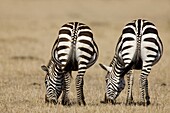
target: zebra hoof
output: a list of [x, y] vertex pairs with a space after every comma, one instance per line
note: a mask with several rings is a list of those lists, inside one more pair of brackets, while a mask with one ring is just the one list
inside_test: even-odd
[[63, 106], [70, 106], [71, 104], [70, 100], [68, 99], [63, 99], [61, 103]]
[[100, 103], [104, 104], [108, 104], [107, 103], [106, 101], [100, 101]]
[[146, 104], [147, 106], [151, 104], [150, 101], [147, 101]]
[[126, 102], [126, 105], [135, 105], [134, 101], [130, 99], [131, 100], [127, 100]]
[[141, 106], [145, 106], [145, 102], [139, 102], [138, 105]]
[[150, 101], [145, 102], [147, 103], [143, 102], [139, 102], [138, 105], [141, 106], [147, 106], [151, 104]]
[[81, 105], [86, 106], [86, 102], [83, 100], [79, 101], [78, 102], [78, 103], [81, 107]]
[[49, 102], [49, 100], [44, 102], [48, 105], [52, 104], [57, 105], [58, 102], [55, 100], [51, 100]]
[[45, 103], [48, 104], [52, 104], [56, 105], [58, 102], [58, 100], [56, 99], [48, 99], [46, 95], [45, 96]]
[[116, 101], [111, 99], [105, 99], [104, 101], [100, 101], [100, 103], [105, 104], [112, 104], [112, 105], [116, 104]]
[[113, 105], [117, 104], [116, 103], [116, 101], [111, 99], [109, 99], [108, 98], [107, 103], [109, 103]]

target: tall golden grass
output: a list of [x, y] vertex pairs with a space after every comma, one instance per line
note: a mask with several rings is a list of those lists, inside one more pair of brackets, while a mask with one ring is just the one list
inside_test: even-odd
[[[170, 1], [166, 0], [159, 1], [159, 0], [106, 0], [88, 0], [82, 1], [74, 0], [70, 1], [62, 0], [63, 1], [55, 0], [8, 0], [0, 0], [0, 112], [5, 113], [63, 113], [69, 112], [72, 113], [101, 113], [113, 113], [111, 112], [120, 113], [132, 112], [139, 113], [153, 113], [151, 112], [160, 113], [168, 113], [170, 109], [170, 85], [169, 68], [170, 58], [169, 60], [170, 52], [170, 37], [170, 14], [169, 16], [170, 9], [169, 5]], [[106, 72], [101, 69], [98, 65], [99, 62], [109, 64], [114, 54], [115, 45], [120, 35], [122, 29], [125, 24], [130, 21], [139, 18], [144, 18], [150, 20], [158, 27], [159, 33], [164, 45], [164, 53], [162, 58], [158, 64], [154, 66], [148, 78], [149, 80], [149, 90], [151, 98], [151, 105], [147, 107], [139, 106], [125, 106], [125, 104], [127, 89], [124, 90], [117, 99], [118, 104], [114, 105], [106, 104], [101, 104], [100, 101], [104, 99], [105, 85], [105, 76]], [[90, 26], [94, 32], [95, 40], [99, 46], [100, 54], [98, 61], [93, 67], [88, 70], [85, 76], [85, 82], [84, 89], [87, 106], [83, 107], [75, 104], [70, 107], [66, 107], [61, 105], [49, 106], [44, 103], [45, 88], [44, 83], [45, 74], [41, 71], [40, 66], [43, 64], [47, 64], [50, 57], [50, 52], [53, 44], [57, 36], [58, 29], [67, 21], [78, 21], [83, 22]], [[140, 72], [135, 72], [134, 97], [135, 102], [139, 102], [139, 90], [138, 79]], [[72, 102], [76, 102], [75, 80], [76, 72], [74, 72], [70, 92], [70, 98]]]

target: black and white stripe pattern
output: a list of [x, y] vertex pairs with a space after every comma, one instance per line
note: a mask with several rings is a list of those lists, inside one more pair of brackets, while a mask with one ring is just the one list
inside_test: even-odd
[[[76, 86], [78, 103], [81, 105], [81, 104], [85, 105], [83, 89], [83, 77], [85, 73], [87, 68], [91, 67], [96, 61], [98, 57], [98, 48], [93, 38], [93, 34], [90, 28], [86, 25], [82, 23], [76, 22], [70, 22], [66, 24], [65, 24], [60, 28], [59, 32], [58, 37], [53, 47], [51, 55], [52, 57], [50, 61], [51, 62], [53, 62], [52, 66], [48, 65], [47, 67], [42, 65], [42, 69], [48, 72], [52, 70], [53, 70], [51, 73], [47, 74], [46, 80], [49, 84], [50, 85], [46, 85], [47, 89], [47, 93], [46, 95], [48, 100], [54, 100], [52, 94], [54, 95], [55, 93], [56, 102], [61, 93], [61, 88], [63, 87], [62, 105], [69, 104], [68, 92], [69, 94], [70, 81], [71, 71], [78, 71], [78, 74], [76, 78]], [[53, 87], [53, 90], [48, 90], [51, 88]]]
[[45, 97], [45, 101], [46, 103], [50, 103], [57, 104], [58, 100], [59, 97], [62, 91], [64, 76], [61, 74], [60, 73], [59, 69], [60, 71], [60, 69], [55, 63], [53, 60], [50, 60], [48, 65], [46, 67], [45, 65], [41, 66], [42, 69], [47, 72], [45, 79], [46, 93]]
[[[163, 46], [158, 34], [158, 32], [154, 24], [146, 20], [139, 19], [131, 22], [126, 25], [123, 29], [123, 31], [121, 37], [120, 37], [116, 47], [115, 55], [112, 62], [111, 62], [110, 66], [108, 66], [100, 64], [100, 66], [108, 71], [109, 71], [106, 77], [106, 100], [109, 99], [113, 101], [116, 99], [116, 98], [124, 88], [125, 84], [124, 79], [124, 75], [127, 74], [128, 76], [128, 89], [127, 104], [131, 104], [133, 101], [132, 90], [133, 82], [132, 69], [136, 69], [141, 70], [140, 81], [140, 85], [141, 97], [140, 104], [147, 105], [151, 104], [149, 99], [150, 99], [148, 91], [148, 82], [147, 77], [151, 70], [152, 66], [156, 64], [160, 59], [162, 55], [163, 51]], [[145, 95], [145, 100], [144, 98]]]

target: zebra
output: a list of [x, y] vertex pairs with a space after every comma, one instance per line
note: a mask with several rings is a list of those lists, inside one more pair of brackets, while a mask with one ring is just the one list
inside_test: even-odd
[[46, 93], [45, 98], [45, 102], [57, 104], [58, 103], [58, 99], [62, 92], [62, 102], [61, 100], [62, 105], [69, 105], [71, 104], [69, 98], [69, 96], [70, 80], [72, 76], [71, 72], [74, 71], [78, 71], [78, 73], [76, 77], [76, 85], [77, 97], [77, 101], [79, 105], [86, 105], [85, 99], [83, 91], [84, 80], [83, 78], [86, 71], [86, 69], [90, 68], [97, 60], [99, 55], [99, 53], [97, 45], [94, 40], [92, 31], [90, 27], [83, 23], [79, 22], [68, 22], [61, 27], [58, 34], [58, 37], [55, 42], [52, 49], [51, 54], [51, 58], [48, 65], [47, 66], [43, 65], [41, 67], [43, 71], [47, 72], [45, 79]]
[[106, 65], [100, 63], [99, 65], [108, 72], [106, 76], [106, 89], [105, 98], [104, 102], [106, 103], [110, 102], [114, 104], [115, 104], [116, 99], [124, 88], [125, 86], [125, 82], [124, 78], [125, 74], [127, 74], [128, 92], [127, 94], [126, 105], [129, 105], [134, 104], [132, 92], [133, 82], [133, 77], [132, 73], [133, 69], [140, 70], [141, 70], [140, 79], [139, 77], [140, 87], [140, 98], [139, 105], [146, 105], [146, 106], [150, 104], [150, 97], [148, 91], [148, 82], [147, 77], [149, 74], [153, 65], [155, 65], [160, 59], [163, 53], [163, 45], [158, 33], [156, 26], [151, 22], [147, 20], [141, 19], [137, 19], [125, 25], [125, 26], [119, 39], [115, 50], [115, 54], [113, 59], [110, 64], [110, 66], [106, 66]]

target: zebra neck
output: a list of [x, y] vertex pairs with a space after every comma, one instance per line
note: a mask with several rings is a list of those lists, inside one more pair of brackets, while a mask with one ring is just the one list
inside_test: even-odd
[[61, 70], [61, 66], [56, 63], [54, 63], [56, 62], [51, 59], [49, 62], [48, 67], [53, 73], [54, 71], [58, 73], [64, 73], [62, 69]]
[[117, 55], [116, 54], [110, 64], [111, 67], [114, 67], [115, 63], [117, 63], [121, 65], [122, 65], [123, 68], [125, 64], [124, 63], [122, 59], [118, 57], [120, 56]]
[[114, 75], [118, 77], [122, 77], [122, 74], [124, 70], [124, 65], [117, 59], [119, 58], [115, 58], [113, 62], [112, 63], [113, 71]]

